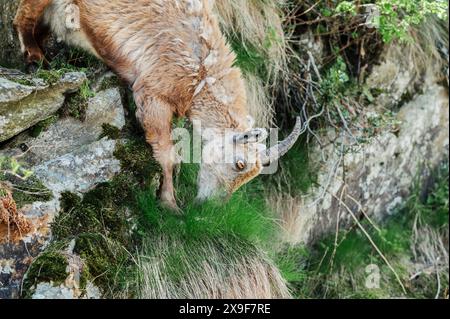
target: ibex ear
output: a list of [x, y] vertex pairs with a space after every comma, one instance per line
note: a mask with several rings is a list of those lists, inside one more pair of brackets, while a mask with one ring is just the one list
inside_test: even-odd
[[261, 128], [257, 128], [252, 130], [245, 133], [240, 134], [236, 134], [234, 137], [234, 142], [238, 144], [259, 143], [260, 143], [267, 139], [268, 135], [267, 131]]

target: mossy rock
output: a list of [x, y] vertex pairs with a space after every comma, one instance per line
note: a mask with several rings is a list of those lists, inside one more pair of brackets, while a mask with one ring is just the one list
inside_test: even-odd
[[38, 201], [45, 202], [49, 201], [53, 199], [53, 194], [36, 176], [32, 175], [25, 178], [21, 178], [11, 175], [4, 175], [0, 174], [0, 179], [14, 186], [13, 197], [16, 202], [18, 208], [31, 204]]
[[74, 252], [82, 258], [87, 268], [83, 271], [81, 283], [85, 285], [89, 280], [102, 289], [104, 293], [107, 293], [121, 284], [116, 279], [121, 269], [129, 263], [129, 256], [123, 246], [117, 242], [99, 234], [91, 233], [84, 233], [77, 236]]
[[67, 258], [58, 251], [52, 249], [48, 249], [46, 251], [37, 257], [31, 265], [28, 271], [25, 279], [23, 285], [24, 297], [30, 298], [37, 284], [43, 282], [52, 282], [56, 285], [63, 283], [68, 276], [67, 271], [68, 263]]

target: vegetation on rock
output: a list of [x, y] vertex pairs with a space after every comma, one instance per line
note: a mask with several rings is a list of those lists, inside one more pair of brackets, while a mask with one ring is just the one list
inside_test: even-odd
[[[134, 117], [135, 107], [131, 92], [115, 77], [97, 78], [105, 68], [93, 56], [64, 47], [51, 55], [51, 70], [39, 69], [36, 75], [52, 85], [67, 71], [81, 70], [87, 73], [89, 79], [78, 92], [69, 95], [58, 116], [67, 115], [83, 120], [87, 100], [95, 94], [94, 85], [99, 79], [98, 90], [120, 86], [122, 98], [128, 114], [125, 128], [121, 130], [111, 125], [104, 125], [102, 136], [117, 140], [115, 155], [121, 162], [122, 171], [111, 180], [84, 194], [64, 193], [61, 198], [61, 211], [52, 224], [53, 244], [32, 263], [24, 284], [25, 296], [30, 297], [36, 283], [41, 281], [61, 284], [66, 278], [67, 259], [59, 252], [71, 240], [75, 241], [74, 252], [82, 258], [86, 266], [82, 274], [82, 290], [88, 280], [100, 287], [104, 297], [180, 298], [195, 297], [282, 297], [313, 298], [448, 297], [448, 165], [443, 166], [425, 197], [416, 187], [402, 209], [385, 221], [375, 222], [365, 216], [348, 229], [341, 229], [309, 247], [301, 245], [283, 245], [279, 231], [284, 212], [275, 210], [286, 197], [299, 198], [318, 183], [318, 168], [309, 152], [313, 142], [321, 145], [320, 134], [335, 135], [334, 141], [342, 153], [351, 152], [386, 131], [394, 132], [398, 129], [397, 110], [411, 97], [409, 92], [381, 110], [375, 110], [378, 99], [385, 91], [366, 82], [368, 74], [388, 48], [397, 47], [411, 55], [417, 79], [421, 79], [430, 65], [445, 67], [443, 48], [448, 48], [448, 26], [443, 26], [448, 4], [442, 1], [415, 0], [373, 1], [278, 1], [216, 0], [221, 25], [237, 56], [236, 65], [242, 69], [247, 80], [250, 110], [260, 126], [274, 125], [287, 130], [298, 115], [304, 122], [304, 136], [284, 159], [277, 174], [254, 180], [240, 190], [226, 203], [212, 201], [202, 205], [193, 202], [198, 166], [184, 163], [176, 175], [177, 197], [184, 211], [184, 216], [176, 216], [159, 205], [157, 190], [160, 171]], [[19, 206], [39, 200], [50, 200], [52, 196], [39, 182], [30, 177], [19, 183], [12, 193]], [[55, 115], [30, 129], [31, 136], [37, 136], [55, 119]], [[266, 290], [260, 291], [262, 284], [244, 288], [238, 282], [250, 277], [265, 283]], [[1, 163], [0, 178], [4, 179], [3, 169], [18, 172], [17, 162]], [[189, 127], [185, 122], [175, 120], [174, 125]], [[371, 275], [380, 274], [379, 282]]]

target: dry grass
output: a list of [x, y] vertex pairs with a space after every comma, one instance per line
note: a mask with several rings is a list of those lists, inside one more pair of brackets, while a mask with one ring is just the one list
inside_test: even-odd
[[269, 298], [291, 298], [285, 282], [278, 270], [268, 258], [264, 252], [255, 247], [241, 246], [236, 243], [230, 243], [226, 240], [217, 240], [213, 242], [197, 242], [188, 247], [185, 242], [161, 236], [146, 242], [138, 261], [138, 290], [140, 298], [149, 299], [161, 298], [166, 299], [181, 299], [185, 298], [204, 299], [229, 299], [254, 298], [258, 299]]
[[250, 114], [255, 120], [256, 126], [263, 127], [273, 127], [274, 112], [272, 100], [263, 82], [260, 78], [255, 75], [251, 74], [245, 74], [246, 81], [247, 97], [247, 106]]
[[268, 59], [267, 64], [269, 66], [270, 76], [274, 83], [280, 72], [286, 71], [287, 60], [286, 51], [286, 40], [283, 28], [283, 14], [281, 9], [285, 2], [282, 0], [271, 0], [267, 1], [255, 0], [216, 0], [216, 8], [219, 15], [220, 24], [228, 36], [240, 39], [243, 44], [250, 44], [260, 52], [263, 52]]
[[302, 201], [299, 196], [292, 196], [288, 194], [283, 194], [279, 192], [275, 192], [267, 195], [267, 204], [271, 209], [273, 211], [277, 213], [281, 230], [281, 242], [286, 243], [297, 244], [302, 236], [303, 224], [301, 221], [301, 205]]
[[264, 66], [267, 72], [266, 79], [262, 79], [255, 74], [244, 74], [247, 82], [248, 104], [250, 113], [255, 119], [258, 126], [268, 127], [273, 125], [274, 113], [273, 105], [275, 97], [273, 93], [276, 89], [281, 77], [286, 76], [289, 72], [287, 51], [287, 41], [283, 26], [284, 18], [282, 8], [285, 2], [284, 0], [271, 0], [267, 1], [253, 0], [215, 0], [215, 8], [218, 15], [220, 24], [223, 30], [229, 39], [235, 39], [244, 49], [255, 50], [264, 58]]

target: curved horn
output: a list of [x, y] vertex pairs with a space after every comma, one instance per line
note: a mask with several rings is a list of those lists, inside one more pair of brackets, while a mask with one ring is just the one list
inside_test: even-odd
[[291, 134], [284, 140], [280, 142], [276, 145], [268, 149], [261, 153], [261, 159], [263, 166], [267, 166], [271, 163], [276, 161], [287, 153], [294, 145], [302, 133], [302, 127], [303, 127], [301, 118], [297, 117], [295, 126]]

